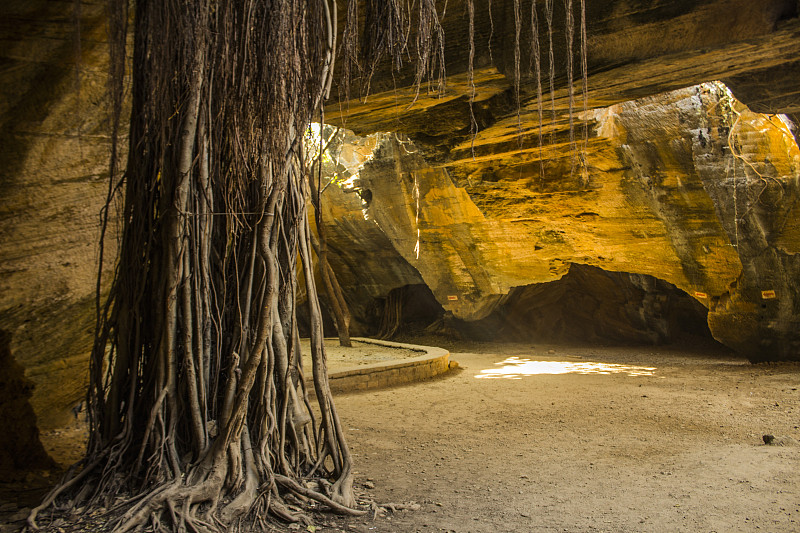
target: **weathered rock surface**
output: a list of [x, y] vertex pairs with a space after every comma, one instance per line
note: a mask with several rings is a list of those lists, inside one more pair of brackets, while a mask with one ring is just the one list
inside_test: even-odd
[[[397, 263], [413, 266], [444, 308], [464, 320], [480, 320], [493, 312], [513, 288], [554, 281], [565, 275], [571, 264], [590, 265], [608, 271], [647, 275], [676, 285], [710, 310], [709, 323], [715, 338], [757, 361], [797, 358], [798, 331], [797, 250], [800, 239], [796, 215], [800, 182], [800, 151], [786, 124], [778, 118], [752, 113], [736, 102], [722, 83], [711, 83], [594, 111], [586, 158], [588, 174], [553, 173], [541, 178], [525, 173], [485, 173], [454, 181], [447, 167], [428, 163], [415, 143], [393, 134], [381, 136], [373, 159], [366, 163], [355, 183], [369, 202], [350, 202], [348, 216], [333, 194], [327, 199], [330, 242], [350, 268], [342, 272], [346, 288], [358, 285], [359, 273], [373, 270], [370, 253], [378, 254], [385, 291], [414, 281], [386, 272], [387, 238], [398, 256]], [[374, 234], [377, 226], [384, 232], [378, 240], [367, 238], [362, 226]]]
[[[41, 428], [60, 426], [70, 415], [69, 409], [83, 398], [88, 375], [87, 358], [91, 346], [94, 323], [94, 289], [96, 283], [100, 211], [108, 190], [108, 101], [104, 98], [107, 67], [105, 4], [83, 0], [80, 16], [73, 12], [73, 2], [7, 1], [0, 6], [0, 193], [0, 329], [7, 333], [7, 354], [0, 363], [0, 373], [10, 376], [15, 364], [24, 369], [24, 382], [32, 384], [30, 400]], [[12, 431], [0, 434], [0, 449], [4, 440], [22, 438]], [[114, 250], [106, 250], [106, 257], [113, 258]], [[37, 420], [28, 417], [32, 428]]]

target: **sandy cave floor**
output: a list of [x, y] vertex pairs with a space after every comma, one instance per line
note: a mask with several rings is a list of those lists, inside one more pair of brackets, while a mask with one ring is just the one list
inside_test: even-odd
[[[463, 368], [443, 378], [382, 391], [340, 395], [336, 401], [349, 432], [361, 484], [372, 487], [368, 496], [381, 503], [419, 503], [419, 511], [388, 512], [374, 521], [351, 521], [347, 530], [385, 532], [444, 531], [469, 532], [539, 531], [718, 531], [800, 531], [800, 364], [751, 365], [716, 346], [703, 344], [675, 347], [575, 347], [546, 345], [442, 343]], [[774, 434], [784, 446], [763, 446], [762, 434]]]
[[[398, 532], [435, 531], [478, 532], [531, 531], [665, 531], [800, 531], [800, 363], [751, 365], [718, 347], [701, 344], [672, 347], [621, 347], [461, 343], [416, 338], [416, 342], [447, 347], [462, 368], [435, 379], [390, 389], [337, 395], [336, 400], [356, 461], [356, 489], [362, 501], [375, 500], [381, 507], [375, 518], [344, 519], [327, 515], [316, 515], [317, 531]], [[75, 429], [48, 436], [47, 445], [63, 461], [80, 453], [80, 439]], [[764, 446], [763, 434], [775, 434], [778, 445]], [[330, 348], [329, 356], [333, 362], [337, 348]]]

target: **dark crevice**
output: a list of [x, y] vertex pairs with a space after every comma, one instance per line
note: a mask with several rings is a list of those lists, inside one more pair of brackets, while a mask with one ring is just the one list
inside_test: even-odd
[[[442, 312], [437, 314], [432, 311], [438, 306], [425, 285], [416, 286], [413, 293], [390, 295], [386, 300], [393, 310], [402, 295], [402, 316], [392, 318], [399, 323], [394, 337], [412, 336], [423, 332], [486, 342], [568, 342], [610, 344], [657, 345], [699, 340], [715, 344], [707, 324], [708, 310], [692, 297], [668, 282], [646, 275], [606, 271], [592, 266], [572, 264], [569, 272], [561, 280], [513, 288], [501, 304], [485, 319], [469, 322], [460, 320]], [[383, 312], [384, 322], [390, 312]]]
[[34, 385], [24, 376], [24, 369], [14, 358], [10, 350], [11, 336], [6, 330], [0, 330], [0, 428], [0, 477], [9, 481], [22, 477], [29, 471], [52, 468], [55, 464], [45, 451], [39, 439], [39, 433], [36, 416], [29, 402]]
[[423, 334], [428, 326], [439, 321], [445, 312], [442, 306], [438, 303], [429, 287], [424, 284], [413, 284], [393, 289], [383, 298], [375, 299], [373, 310], [373, 329], [377, 326], [374, 335], [384, 339], [395, 339]]

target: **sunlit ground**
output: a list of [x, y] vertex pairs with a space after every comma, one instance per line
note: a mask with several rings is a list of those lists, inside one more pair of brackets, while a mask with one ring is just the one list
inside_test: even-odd
[[641, 376], [654, 376], [657, 368], [593, 362], [539, 361], [514, 356], [495, 364], [497, 368], [483, 369], [474, 377], [488, 379], [498, 378], [509, 379], [520, 379], [525, 376], [564, 374], [625, 374], [636, 377]]

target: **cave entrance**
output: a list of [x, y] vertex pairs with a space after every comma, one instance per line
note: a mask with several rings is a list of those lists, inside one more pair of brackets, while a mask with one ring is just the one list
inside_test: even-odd
[[572, 263], [569, 272], [557, 281], [512, 288], [505, 300], [488, 316], [476, 322], [464, 323], [459, 327], [465, 335], [477, 340], [524, 342], [559, 342], [641, 344], [653, 345], [668, 344], [701, 338], [710, 342], [714, 342], [707, 324], [707, 308], [670, 283], [648, 275], [606, 271], [597, 267]]
[[445, 312], [427, 285], [423, 284], [411, 284], [393, 289], [387, 294], [386, 298], [376, 300], [375, 304], [378, 311], [377, 320], [373, 321], [377, 326], [376, 337], [387, 340], [409, 336], [418, 336], [424, 334], [440, 323]]
[[376, 315], [372, 320], [375, 335], [384, 338], [411, 337], [428, 334], [468, 341], [499, 342], [533, 342], [583, 344], [659, 345], [702, 342], [717, 345], [707, 325], [708, 309], [671, 283], [648, 275], [608, 271], [590, 265], [572, 264], [567, 274], [555, 281], [512, 288], [502, 302], [486, 317], [477, 321], [463, 321], [446, 314], [426, 285], [410, 285], [394, 289], [383, 299], [376, 300]]
[[[354, 336], [396, 341], [409, 340], [432, 333], [447, 337], [460, 338], [461, 334], [452, 328], [447, 336], [443, 327], [445, 311], [428, 286], [424, 284], [409, 284], [391, 289], [384, 297], [377, 297], [365, 304], [350, 302], [352, 314], [351, 332]], [[324, 332], [326, 337], [336, 337], [337, 331], [327, 294], [323, 293], [319, 295], [321, 307]], [[307, 311], [304, 307], [298, 310], [298, 326], [301, 337], [308, 337], [309, 328]]]
[[[712, 336], [707, 323], [708, 311], [703, 305], [673, 284], [649, 275], [608, 271], [589, 265], [571, 264], [568, 273], [557, 281], [514, 287], [489, 315], [478, 321], [460, 320], [447, 313], [426, 284], [413, 284], [391, 289], [384, 298], [377, 298], [354, 314], [357, 335], [383, 339], [413, 342], [425, 339], [422, 343], [445, 345], [451, 342], [470, 341], [494, 343], [542, 343], [567, 345], [634, 346], [674, 345], [700, 346], [724, 349]], [[333, 336], [337, 330], [326, 312], [326, 335]]]

